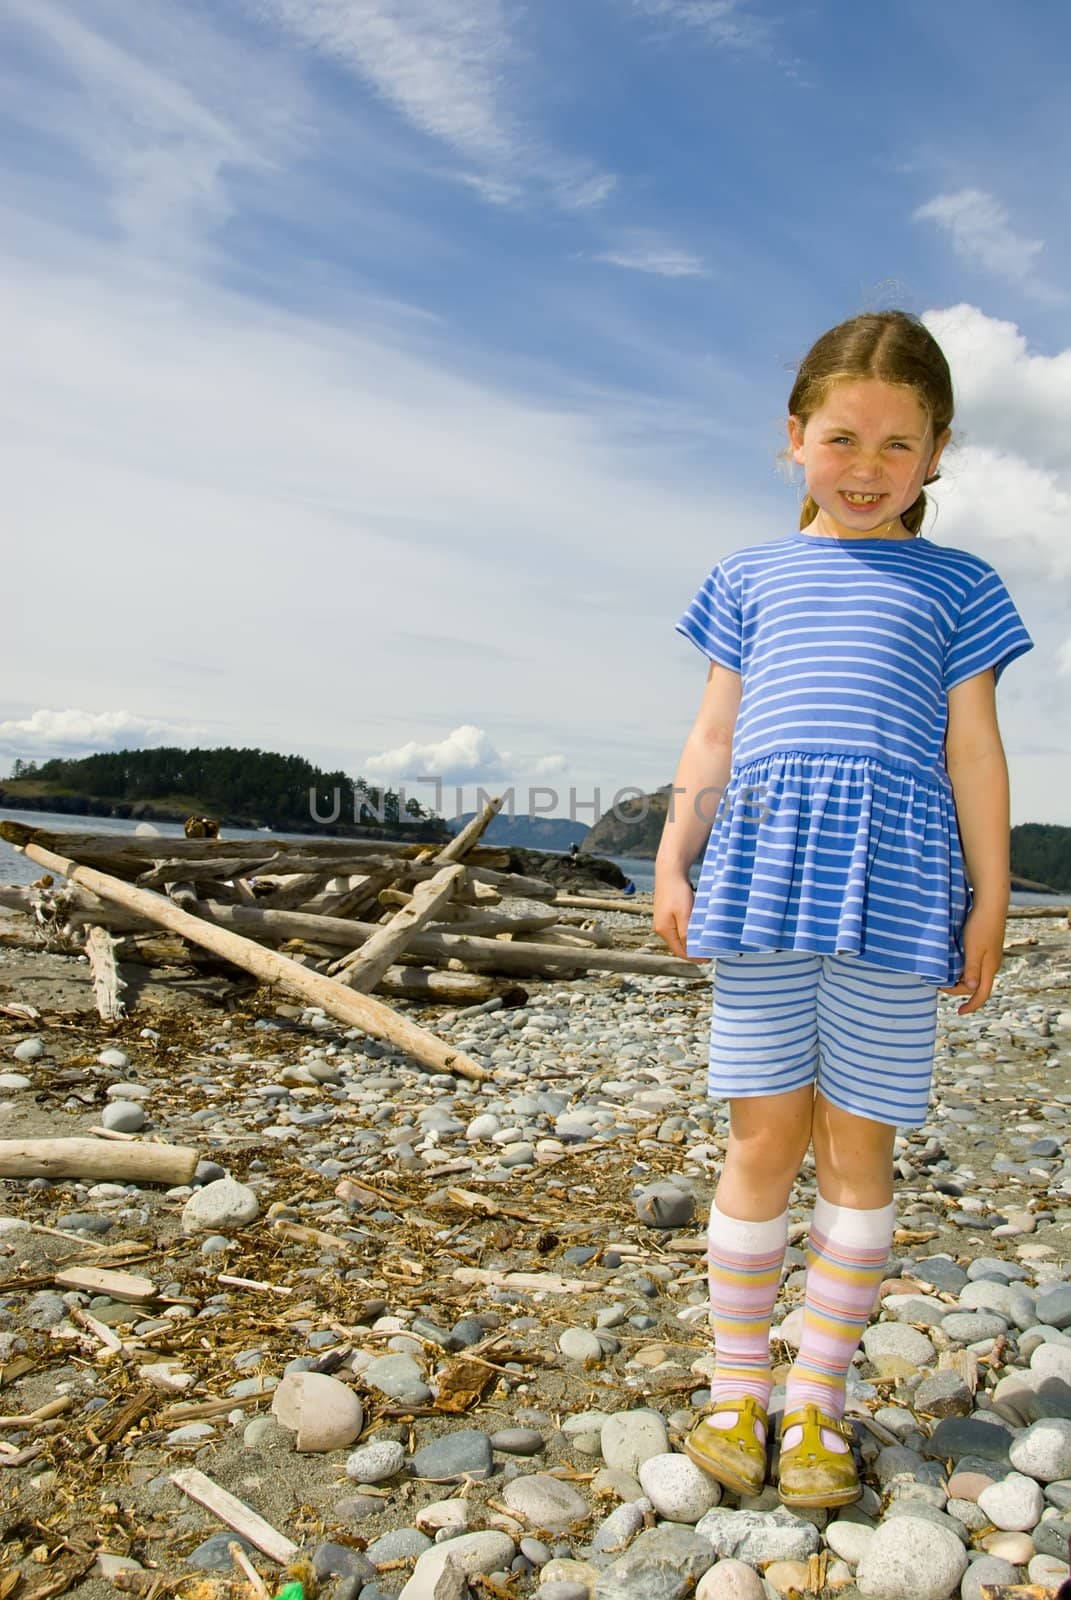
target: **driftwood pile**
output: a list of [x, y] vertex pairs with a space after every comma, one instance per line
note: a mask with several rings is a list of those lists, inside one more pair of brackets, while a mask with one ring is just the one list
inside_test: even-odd
[[444, 848], [346, 839], [238, 841], [34, 830], [11, 820], [0, 821], [0, 835], [53, 875], [30, 887], [0, 886], [0, 904], [22, 910], [59, 937], [84, 949], [91, 966], [98, 1009], [106, 1021], [126, 1015], [119, 959], [132, 953], [130, 944], [163, 929], [301, 998], [339, 1021], [397, 1045], [432, 1069], [483, 1080], [485, 1069], [396, 1011], [380, 996], [451, 1005], [485, 1002], [523, 978], [562, 978], [592, 970], [697, 978], [697, 965], [671, 956], [614, 945], [614, 936], [595, 914], [603, 909], [650, 917], [650, 907], [625, 900], [563, 894], [545, 880], [509, 871], [510, 853], [478, 843], [502, 802], [494, 799]]

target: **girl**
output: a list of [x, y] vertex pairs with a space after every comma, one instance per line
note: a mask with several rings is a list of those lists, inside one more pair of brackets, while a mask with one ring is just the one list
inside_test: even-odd
[[[682, 755], [656, 863], [654, 927], [676, 955], [715, 961], [708, 1092], [729, 1098], [730, 1136], [709, 1224], [710, 1313], [717, 1352], [710, 1411], [684, 1445], [694, 1462], [739, 1494], [756, 1494], [764, 1482], [771, 1374], [768, 1334], [786, 1247], [788, 1196], [808, 1146], [813, 1145], [818, 1191], [810, 1233], [801, 1346], [787, 1381], [778, 1481], [786, 1505], [833, 1506], [856, 1500], [861, 1492], [843, 1418], [847, 1371], [877, 1296], [892, 1243], [894, 1130], [925, 1122], [932, 1073], [938, 993], [968, 995], [958, 1014], [976, 1012], [988, 999], [1001, 958], [1009, 888], [1008, 773], [995, 711], [995, 686], [1005, 666], [1034, 646], [997, 572], [979, 557], [920, 537], [926, 494], [951, 433], [953, 389], [944, 353], [918, 319], [896, 311], [858, 316], [823, 334], [801, 364], [789, 401], [789, 452], [805, 471], [807, 495], [795, 534], [737, 550], [716, 563], [675, 627], [711, 660], [706, 691]], [[711, 829], [695, 896], [687, 872]]]

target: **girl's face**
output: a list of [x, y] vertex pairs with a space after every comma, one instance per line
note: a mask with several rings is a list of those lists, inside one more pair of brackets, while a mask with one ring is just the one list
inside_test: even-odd
[[836, 383], [821, 407], [803, 424], [797, 416], [789, 417], [788, 430], [793, 459], [804, 467], [808, 492], [819, 508], [815, 529], [841, 537], [861, 537], [886, 529], [894, 537], [907, 533], [898, 519], [916, 500], [925, 479], [934, 472], [950, 433], [946, 430], [935, 442], [929, 417], [912, 388], [867, 378]]

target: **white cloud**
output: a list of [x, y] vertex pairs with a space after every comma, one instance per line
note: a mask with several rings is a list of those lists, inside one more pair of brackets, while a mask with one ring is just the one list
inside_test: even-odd
[[133, 714], [127, 711], [93, 712], [77, 709], [55, 710], [42, 708], [23, 718], [0, 721], [0, 751], [12, 757], [42, 761], [56, 757], [72, 758], [93, 752], [151, 747], [168, 744], [187, 745], [196, 742], [204, 730], [187, 723], [175, 722]]
[[284, 25], [306, 45], [356, 74], [414, 128], [466, 163], [462, 171], [445, 174], [471, 186], [491, 203], [502, 204], [515, 200], [532, 184], [547, 189], [564, 209], [581, 210], [601, 204], [615, 187], [615, 178], [586, 161], [558, 152], [533, 130], [522, 111], [522, 59], [511, 34], [507, 12], [501, 0], [287, 0], [245, 0], [252, 12]]
[[638, 240], [630, 245], [606, 250], [590, 257], [593, 261], [624, 269], [673, 279], [704, 277], [709, 275], [708, 269], [700, 257], [690, 252], [651, 240], [645, 243]]
[[264, 175], [301, 143], [304, 97], [295, 76], [246, 42], [241, 47], [187, 8], [180, 19], [158, 0], [140, 0], [136, 24], [99, 0], [73, 6], [62, 0], [3, 0], [21, 43], [44, 60], [51, 78], [49, 95], [42, 95], [27, 76], [4, 68], [1, 83], [7, 115], [37, 134], [54, 138], [58, 128], [70, 148], [103, 180], [114, 227], [141, 248], [174, 256], [202, 246], [234, 212], [233, 187], [241, 179]]
[[454, 727], [444, 738], [424, 743], [413, 741], [380, 754], [367, 757], [362, 764], [362, 775], [387, 781], [401, 779], [436, 778], [445, 783], [462, 784], [508, 777], [506, 761], [484, 729], [468, 724]]
[[969, 188], [939, 195], [915, 210], [913, 220], [934, 222], [949, 234], [954, 250], [970, 264], [1016, 284], [1036, 298], [1049, 301], [1064, 298], [1036, 276], [1035, 269], [1045, 241], [1027, 237], [1014, 229], [1006, 210], [993, 195], [979, 189]]
[[992, 554], [995, 563], [1048, 582], [1071, 578], [1071, 542], [1066, 534], [1071, 518], [1071, 349], [1047, 356], [1031, 352], [1025, 337], [1014, 324], [989, 317], [974, 306], [964, 304], [925, 313], [923, 319], [940, 343], [952, 369], [957, 405], [953, 434], [958, 443], [942, 458], [942, 481], [930, 491], [941, 510], [935, 531], [942, 542], [957, 543]]
[[716, 45], [739, 49], [750, 49], [767, 41], [768, 29], [762, 21], [749, 14], [746, 8], [749, 0], [629, 0], [632, 10], [651, 20], [698, 31]]
[[1012, 451], [1060, 473], [1071, 469], [1071, 347], [1048, 356], [1032, 350], [1016, 323], [989, 317], [973, 305], [963, 304], [927, 312], [924, 319], [946, 351], [953, 371], [959, 414], [955, 425], [969, 443]]

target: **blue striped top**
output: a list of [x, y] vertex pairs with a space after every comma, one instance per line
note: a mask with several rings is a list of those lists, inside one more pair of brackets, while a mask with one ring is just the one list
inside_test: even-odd
[[954, 984], [962, 973], [962, 924], [968, 907], [965, 870], [944, 750], [948, 692], [991, 666], [997, 675], [1034, 645], [999, 574], [979, 556], [920, 537], [841, 539], [796, 530], [791, 536], [737, 550], [715, 564], [675, 626], [709, 658], [742, 676], [729, 782], [714, 817], [689, 926], [689, 955], [729, 954], [745, 949], [795, 949], [854, 954], [876, 965], [919, 973], [937, 984]]

